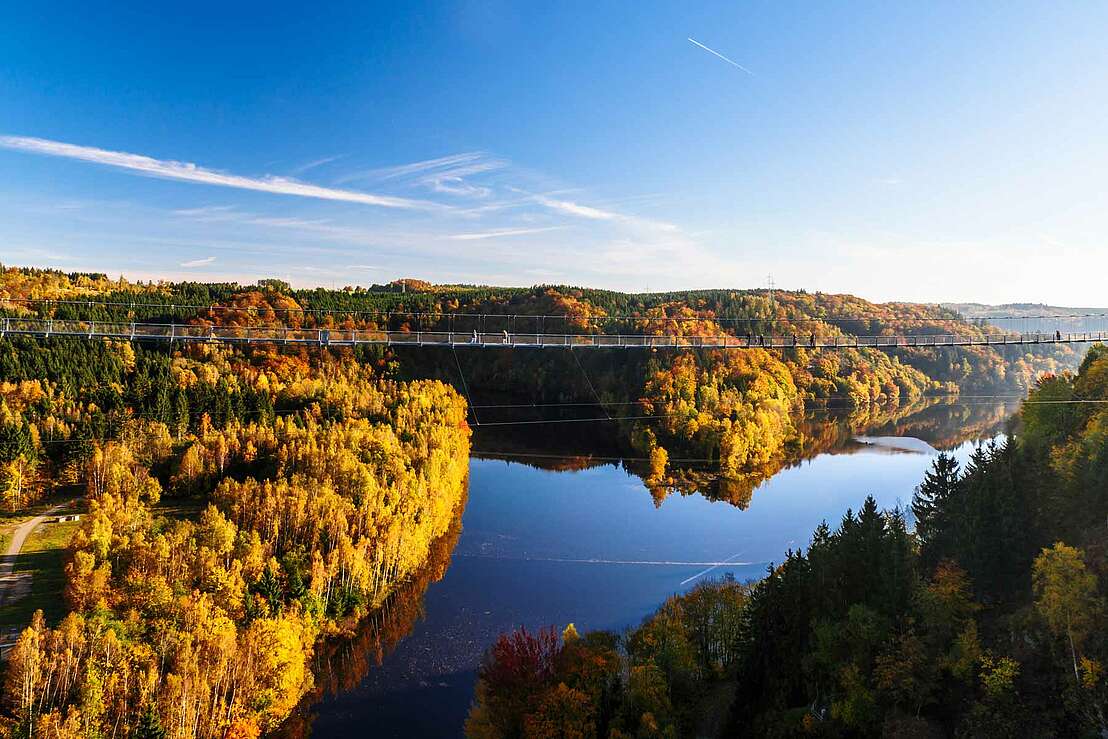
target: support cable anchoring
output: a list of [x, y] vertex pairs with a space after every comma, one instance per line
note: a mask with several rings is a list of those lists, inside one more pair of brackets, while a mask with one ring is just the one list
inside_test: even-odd
[[481, 426], [476, 408], [472, 401], [460, 362], [456, 350], [452, 343], [451, 348], [453, 353], [468, 405], [473, 414], [475, 426]]
[[597, 404], [605, 414], [608, 420], [612, 420], [607, 408], [601, 399], [583, 366], [578, 359], [576, 354], [571, 347], [570, 352], [584, 377], [589, 388], [597, 402]]

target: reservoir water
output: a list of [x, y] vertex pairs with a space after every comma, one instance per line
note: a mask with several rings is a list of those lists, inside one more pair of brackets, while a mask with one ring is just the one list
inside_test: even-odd
[[[365, 625], [362, 637], [323, 653], [317, 665], [321, 686], [286, 729], [285, 736], [459, 737], [482, 654], [500, 633], [518, 627], [564, 626], [572, 621], [579, 629], [621, 629], [637, 623], [669, 596], [694, 586], [702, 578], [730, 575], [742, 581], [761, 577], [772, 562], [779, 562], [790, 548], [806, 547], [813, 529], [824, 519], [834, 527], [848, 509], [856, 510], [870, 493], [882, 508], [905, 507], [937, 452], [935, 447], [951, 451], [964, 464], [976, 444], [998, 436], [1011, 409], [999, 406], [964, 414], [947, 414], [940, 423], [886, 425], [863, 435], [847, 434], [830, 448], [790, 464], [756, 487], [745, 508], [700, 495], [672, 493], [660, 501], [645, 488], [641, 479], [614, 462], [580, 469], [544, 469], [531, 465], [543, 455], [471, 460], [469, 496], [458, 537], [444, 544], [441, 563], [381, 618]], [[478, 433], [474, 448], [487, 448]]]

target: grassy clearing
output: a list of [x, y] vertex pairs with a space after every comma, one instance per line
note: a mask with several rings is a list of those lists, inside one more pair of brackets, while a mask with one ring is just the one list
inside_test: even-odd
[[41, 505], [41, 504], [17, 511], [11, 511], [0, 509], [0, 526], [7, 528], [12, 528], [43, 511], [48, 509], [51, 505]]
[[[33, 577], [30, 595], [0, 608], [0, 628], [10, 626], [24, 626], [29, 624], [35, 610], [42, 608], [48, 623], [56, 624], [67, 612], [63, 596], [65, 584], [64, 566], [67, 546], [74, 533], [81, 526], [80, 522], [40, 524], [28, 537], [16, 562], [14, 572], [33, 572]], [[208, 502], [204, 499], [180, 498], [170, 498], [159, 501], [154, 513], [176, 519], [197, 520]], [[0, 516], [0, 553], [5, 552], [16, 526], [57, 504], [55, 499], [28, 511]], [[58, 513], [85, 513], [86, 507], [82, 501], [78, 506], [66, 508]]]
[[69, 499], [79, 499], [83, 497], [83, 488], [79, 486], [59, 486], [46, 498], [28, 507], [13, 511], [0, 508], [0, 527], [6, 531], [15, 527], [19, 524], [52, 508], [59, 503]]
[[[45, 523], [38, 525], [28, 537], [15, 564], [14, 572], [31, 572], [33, 577], [30, 595], [0, 608], [0, 626], [22, 626], [29, 624], [34, 611], [41, 608], [49, 623], [56, 623], [67, 613], [63, 596], [65, 581], [64, 568], [66, 548], [72, 536], [80, 526], [81, 522]], [[65, 509], [66, 513], [83, 511], [83, 506], [79, 509]], [[6, 535], [10, 541], [11, 530]]]
[[48, 508], [44, 507], [40, 510], [24, 510], [17, 512], [11, 512], [5, 511], [0, 514], [0, 554], [5, 553], [16, 528], [42, 511]]

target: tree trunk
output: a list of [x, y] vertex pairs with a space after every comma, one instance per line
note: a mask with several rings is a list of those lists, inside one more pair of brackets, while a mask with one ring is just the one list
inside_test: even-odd
[[1067, 634], [1071, 651], [1071, 655], [1075, 677], [1075, 679], [1079, 688], [1081, 687], [1081, 683], [1076, 656], [1076, 652], [1073, 638], [1072, 631], [1069, 625], [1069, 618], [1067, 614]]

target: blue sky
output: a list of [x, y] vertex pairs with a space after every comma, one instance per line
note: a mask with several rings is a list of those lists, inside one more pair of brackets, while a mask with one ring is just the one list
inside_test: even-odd
[[22, 3], [7, 9], [0, 30], [0, 262], [108, 271], [136, 278], [252, 279], [277, 275], [300, 285], [371, 284], [410, 275], [439, 282], [570, 283], [632, 290], [764, 286], [770, 273], [779, 287], [854, 293], [871, 299], [1022, 301], [1103, 305], [1108, 229], [1108, 46], [1103, 41], [1108, 5], [1097, 3], [562, 2], [542, 4], [477, 1], [420, 3], [146, 3]]

